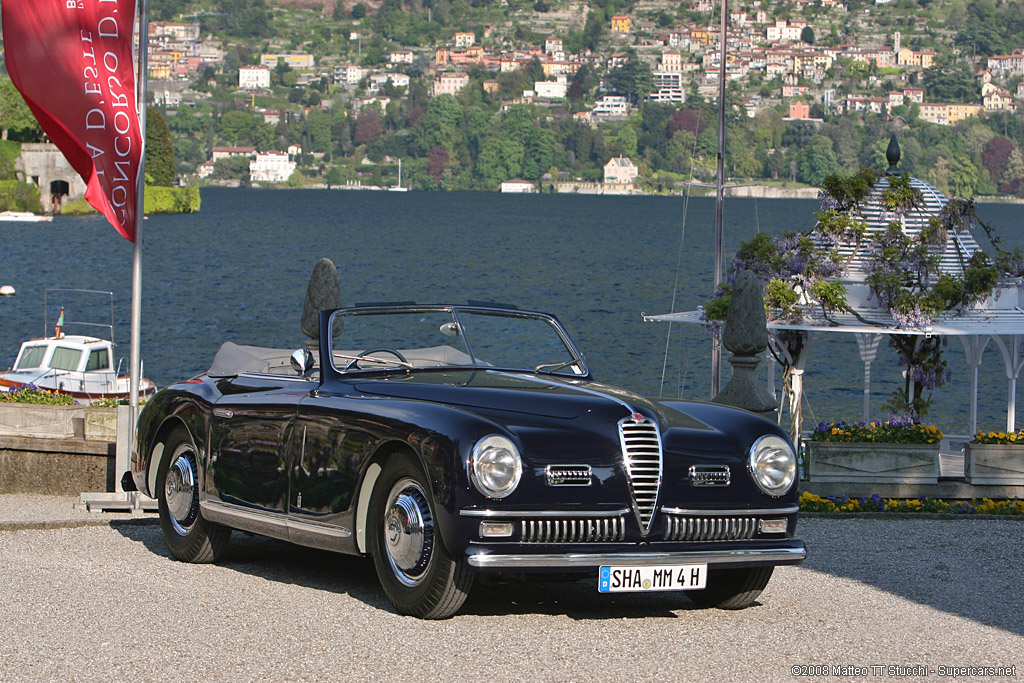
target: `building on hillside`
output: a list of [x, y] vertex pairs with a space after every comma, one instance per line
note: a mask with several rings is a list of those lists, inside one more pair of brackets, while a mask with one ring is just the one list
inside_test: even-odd
[[794, 120], [805, 120], [809, 119], [810, 107], [805, 101], [798, 101], [790, 103], [789, 108], [789, 119]]
[[314, 68], [315, 64], [314, 56], [311, 54], [265, 54], [260, 56], [260, 64], [270, 68], [274, 68], [282, 61], [288, 66], [293, 69], [309, 69]]
[[239, 68], [238, 77], [238, 84], [239, 88], [247, 90], [256, 90], [270, 88], [270, 69], [264, 66], [243, 66]]
[[446, 72], [439, 74], [438, 79], [433, 85], [432, 95], [437, 96], [443, 94], [456, 94], [469, 84], [469, 75], [463, 72]]
[[592, 121], [623, 119], [627, 117], [630, 111], [630, 106], [626, 97], [622, 96], [613, 96], [605, 95], [596, 101], [591, 111]]
[[333, 75], [334, 82], [338, 84], [351, 86], [356, 85], [365, 77], [367, 70], [357, 65], [351, 64], [343, 64], [335, 67]]
[[218, 146], [212, 148], [211, 159], [214, 161], [221, 159], [229, 158], [238, 156], [251, 157], [256, 153], [255, 147], [241, 146]]
[[511, 179], [502, 182], [500, 185], [500, 192], [505, 193], [531, 193], [535, 192], [535, 188], [532, 182], [521, 179]]
[[568, 85], [567, 80], [564, 76], [560, 76], [556, 81], [536, 81], [534, 89], [536, 97], [542, 99], [565, 99], [567, 93]]
[[634, 184], [638, 176], [638, 169], [629, 158], [620, 156], [612, 159], [604, 166], [604, 183], [616, 185], [630, 185]]
[[475, 44], [475, 34], [472, 32], [456, 32], [454, 36], [454, 43], [457, 48], [467, 48]]
[[269, 152], [257, 153], [255, 159], [251, 161], [249, 166], [250, 178], [252, 182], [282, 183], [287, 181], [296, 168], [296, 163], [290, 160], [288, 154], [273, 151]]
[[1002, 77], [1007, 77], [1024, 75], [1024, 50], [1019, 49], [1008, 55], [995, 55], [987, 59], [987, 67], [989, 71]]
[[611, 31], [614, 33], [629, 33], [632, 25], [631, 18], [627, 15], [616, 15], [611, 18]]
[[983, 106], [986, 111], [1013, 111], [1015, 107], [1014, 99], [1010, 92], [991, 83], [985, 83], [982, 88], [982, 92]]
[[396, 65], [404, 64], [405, 65], [411, 65], [414, 60], [414, 53], [410, 50], [398, 50], [393, 52], [389, 53], [388, 58], [389, 64]]

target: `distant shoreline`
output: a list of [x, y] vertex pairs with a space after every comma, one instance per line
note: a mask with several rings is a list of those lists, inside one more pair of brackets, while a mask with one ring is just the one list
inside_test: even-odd
[[[802, 187], [786, 188], [767, 185], [752, 185], [727, 185], [724, 189], [724, 198], [781, 199], [817, 199], [819, 190], [812, 187]], [[600, 183], [590, 183], [584, 184], [568, 183], [569, 186], [579, 186], [579, 189], [565, 189], [553, 192], [540, 192], [504, 193], [497, 191], [463, 190], [483, 193], [514, 194], [575, 195], [628, 196], [648, 196], [657, 197], [684, 196], [685, 191], [657, 192], [648, 192], [640, 189], [611, 186], [604, 186]], [[251, 189], [306, 189], [362, 191], [388, 191], [392, 188], [366, 185], [334, 185], [329, 187], [325, 184], [309, 184], [299, 188], [288, 187], [284, 185], [252, 184]], [[973, 198], [976, 203], [1014, 204], [1024, 204], [1024, 198], [1008, 196], [981, 196]], [[692, 186], [690, 193], [690, 197], [715, 197], [714, 187]], [[239, 188], [239, 183], [207, 183], [201, 187]], [[416, 192], [445, 192], [442, 190], [410, 190]]]

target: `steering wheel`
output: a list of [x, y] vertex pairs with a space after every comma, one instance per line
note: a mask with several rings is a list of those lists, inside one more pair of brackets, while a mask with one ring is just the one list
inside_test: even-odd
[[359, 361], [367, 360], [367, 356], [371, 354], [384, 352], [395, 356], [405, 365], [410, 365], [406, 358], [398, 350], [383, 347], [366, 350], [360, 353], [346, 364], [343, 371], [347, 371], [358, 366]]

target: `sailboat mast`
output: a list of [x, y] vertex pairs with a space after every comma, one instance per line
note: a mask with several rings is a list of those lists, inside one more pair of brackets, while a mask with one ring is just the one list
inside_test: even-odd
[[[717, 168], [716, 188], [715, 228], [714, 291], [718, 290], [722, 281], [724, 170], [726, 71], [727, 49], [726, 29], [727, 25], [727, 0], [722, 0], [720, 23], [720, 53]], [[711, 395], [713, 399], [719, 392], [720, 386], [721, 340], [717, 336], [713, 338], [712, 357]]]

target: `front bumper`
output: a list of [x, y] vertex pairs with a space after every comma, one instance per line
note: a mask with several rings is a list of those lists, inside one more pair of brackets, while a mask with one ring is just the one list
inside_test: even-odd
[[651, 551], [539, 553], [535, 554], [495, 552], [493, 548], [470, 547], [467, 552], [467, 562], [470, 567], [482, 571], [492, 570], [503, 571], [573, 571], [594, 569], [604, 565], [627, 566], [651, 566], [677, 564], [707, 564], [716, 568], [734, 568], [748, 566], [763, 566], [794, 565], [803, 563], [806, 557], [806, 549], [803, 541], [794, 540], [770, 547], [717, 549], [699, 549], [680, 551]]

